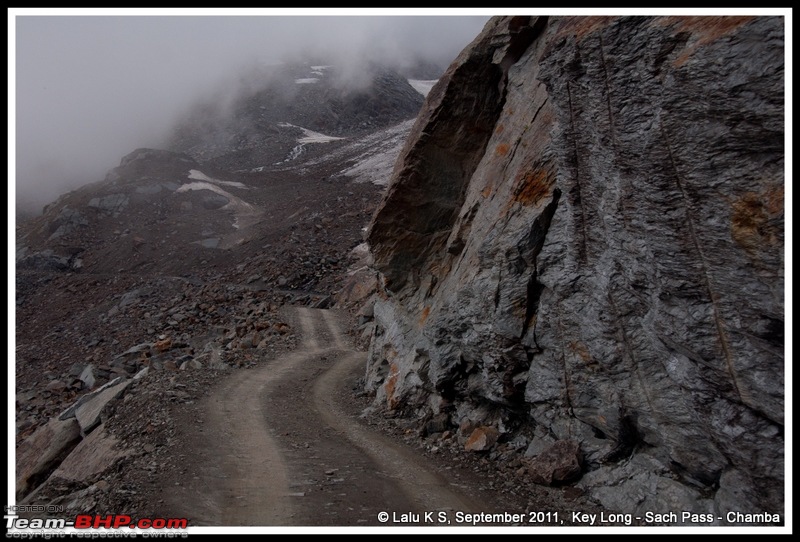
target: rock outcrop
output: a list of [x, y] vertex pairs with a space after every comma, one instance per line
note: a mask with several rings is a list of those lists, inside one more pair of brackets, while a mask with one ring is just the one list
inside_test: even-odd
[[368, 240], [382, 283], [376, 304], [366, 383], [380, 406], [421, 421], [445, 414], [452, 429], [466, 423], [497, 428], [501, 442], [525, 437], [534, 457], [557, 441], [578, 442], [584, 475], [578, 483], [607, 509], [628, 512], [678, 510], [725, 513], [731, 510], [782, 513], [784, 468], [784, 273], [784, 23], [781, 17], [636, 17], [582, 18], [513, 17], [492, 19], [431, 91], [398, 162], [387, 193], [370, 226]]
[[49, 475], [72, 450], [78, 443], [81, 437], [79, 424], [73, 419], [63, 421], [53, 418], [49, 423], [41, 427], [16, 450], [16, 471], [17, 477], [16, 494], [19, 499], [27, 494]]

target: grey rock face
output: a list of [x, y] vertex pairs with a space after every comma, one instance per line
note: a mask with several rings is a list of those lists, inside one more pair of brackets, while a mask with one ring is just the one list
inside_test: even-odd
[[61, 237], [73, 231], [78, 228], [89, 224], [87, 219], [78, 211], [67, 206], [64, 206], [60, 213], [52, 223], [50, 227], [53, 231], [50, 237], [51, 240]]
[[187, 155], [159, 149], [139, 148], [130, 153], [122, 158], [119, 166], [108, 173], [107, 180], [118, 182], [128, 182], [134, 180], [148, 179], [166, 181], [161, 183], [164, 188], [171, 189], [166, 184], [178, 178], [185, 178], [188, 171], [198, 166], [197, 162]]
[[[535, 18], [494, 18], [431, 91], [395, 170], [388, 192], [370, 227], [368, 239], [384, 288], [374, 306], [375, 326], [366, 380], [381, 405], [421, 419], [437, 413], [442, 403], [454, 405], [453, 426], [469, 419], [497, 427], [506, 440], [524, 428], [544, 438], [579, 441], [585, 462], [585, 486], [599, 502], [623, 512], [631, 511], [607, 495], [609, 485], [623, 482], [643, 510], [669, 499], [695, 502], [688, 510], [740, 506], [783, 512], [784, 312], [783, 107], [784, 59], [783, 22], [779, 17], [615, 18]], [[618, 466], [640, 456], [627, 470]]]
[[128, 196], [119, 192], [118, 194], [111, 194], [107, 196], [92, 198], [88, 203], [88, 207], [96, 209], [98, 213], [102, 215], [119, 216], [120, 212], [126, 207], [129, 202]]
[[106, 406], [122, 394], [131, 381], [125, 381], [115, 386], [109, 387], [100, 393], [91, 397], [91, 399], [78, 406], [75, 412], [75, 417], [80, 425], [81, 431], [87, 434], [101, 423], [101, 416]]
[[35, 252], [23, 251], [18, 251], [16, 263], [19, 267], [47, 271], [53, 270], [56, 271], [79, 270], [82, 265], [82, 259], [76, 256], [80, 253], [72, 254], [58, 254], [49, 248], [44, 250]]
[[64, 460], [53, 473], [53, 477], [64, 480], [88, 482], [93, 481], [102, 473], [106, 471], [117, 461], [131, 452], [119, 448], [119, 442], [114, 436], [105, 432], [104, 426], [100, 425], [97, 429], [80, 442]]
[[96, 382], [95, 369], [93, 365], [89, 364], [85, 368], [79, 375], [79, 379], [83, 382], [87, 389], [91, 389], [95, 387]]
[[76, 420], [68, 420], [64, 421], [53, 419], [46, 425], [41, 427], [28, 439], [21, 444], [16, 451], [16, 474], [17, 478], [16, 495], [20, 499], [26, 495], [49, 474], [50, 470], [56, 467], [80, 440], [80, 428]]
[[71, 418], [75, 418], [77, 409], [82, 405], [86, 403], [110, 388], [111, 388], [122, 382], [122, 377], [117, 377], [96, 389], [79, 397], [74, 403], [67, 408], [58, 416], [58, 420], [64, 421]]

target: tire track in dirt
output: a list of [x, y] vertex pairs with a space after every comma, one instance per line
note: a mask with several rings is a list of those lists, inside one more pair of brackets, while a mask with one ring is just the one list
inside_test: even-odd
[[433, 471], [425, 457], [360, 423], [347, 402], [366, 355], [349, 349], [335, 311], [295, 308], [292, 315], [301, 334], [300, 346], [293, 352], [265, 362], [257, 369], [239, 370], [222, 382], [204, 402], [205, 424], [199, 450], [190, 450], [192, 481], [175, 496], [183, 510], [192, 510], [192, 524], [258, 526], [302, 525], [379, 525], [378, 512], [421, 512], [445, 510], [479, 511], [481, 507], [444, 477]]
[[429, 470], [423, 463], [424, 459], [396, 443], [390, 438], [367, 429], [348, 417], [331, 394], [331, 390], [346, 386], [346, 378], [355, 368], [364, 366], [365, 356], [359, 353], [348, 353], [333, 367], [319, 378], [314, 385], [314, 399], [317, 410], [328, 426], [343, 434], [352, 444], [356, 446], [382, 467], [406, 495], [416, 511], [432, 511], [449, 510], [476, 511], [481, 508], [468, 497], [457, 492], [446, 479]]
[[222, 491], [216, 493], [221, 496], [220, 509], [220, 525], [267, 525], [288, 523], [291, 516], [291, 504], [284, 496], [289, 492], [284, 463], [274, 438], [265, 423], [260, 402], [261, 397], [272, 392], [290, 367], [302, 359], [303, 353], [284, 356], [274, 364], [252, 371], [242, 371], [230, 378], [212, 397], [212, 407], [208, 412], [209, 427], [216, 430], [223, 455], [219, 457], [225, 476]]

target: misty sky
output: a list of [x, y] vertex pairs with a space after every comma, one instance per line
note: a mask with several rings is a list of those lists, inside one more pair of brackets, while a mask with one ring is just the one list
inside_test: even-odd
[[159, 146], [177, 118], [195, 101], [231, 86], [254, 66], [278, 61], [302, 50], [329, 52], [352, 69], [367, 60], [394, 59], [413, 54], [423, 55], [445, 66], [478, 34], [489, 17], [441, 16], [397, 16], [393, 17], [343, 16], [302, 17], [298, 16], [86, 16], [18, 15], [15, 19], [15, 74], [16, 120], [16, 200], [19, 205], [37, 212], [61, 193], [102, 179], [107, 171], [118, 164], [121, 157], [139, 146]]

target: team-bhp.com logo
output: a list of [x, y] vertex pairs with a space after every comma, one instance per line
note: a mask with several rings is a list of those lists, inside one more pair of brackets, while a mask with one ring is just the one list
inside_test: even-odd
[[[6, 529], [10, 531], [15, 531], [20, 535], [24, 535], [33, 531], [44, 533], [64, 530], [70, 528], [77, 530], [105, 529], [118, 530], [130, 529], [155, 530], [162, 532], [187, 528], [189, 521], [185, 518], [147, 518], [135, 519], [128, 515], [96, 515], [82, 514], [76, 516], [74, 520], [69, 520], [61, 518], [31, 519], [23, 518], [11, 515], [5, 515]], [[16, 533], [7, 533], [7, 537], [11, 536]]]
[[110, 515], [106, 516], [96, 515], [78, 515], [75, 520], [74, 525], [75, 529], [89, 529], [108, 528], [117, 529], [125, 527], [144, 529], [186, 529], [188, 522], [186, 518], [145, 518], [134, 521], [129, 515]]

